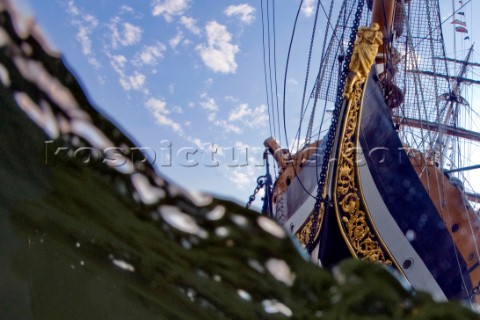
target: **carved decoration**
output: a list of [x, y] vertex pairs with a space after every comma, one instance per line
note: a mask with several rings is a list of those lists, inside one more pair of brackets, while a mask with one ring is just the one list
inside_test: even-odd
[[340, 136], [340, 146], [336, 174], [334, 181], [334, 202], [341, 229], [353, 254], [359, 258], [376, 262], [382, 262], [391, 266], [392, 261], [389, 255], [380, 242], [370, 222], [366, 204], [359, 189], [359, 177], [355, 166], [356, 156], [355, 152], [358, 139], [359, 119], [362, 106], [364, 84], [372, 66], [379, 46], [382, 42], [382, 36], [378, 24], [374, 23], [371, 28], [363, 27], [359, 28], [349, 68], [349, 76], [345, 86], [344, 96], [348, 103], [345, 118], [344, 126]]
[[353, 87], [355, 83], [362, 84], [364, 83], [370, 71], [378, 51], [379, 46], [383, 43], [382, 38], [382, 32], [379, 31], [380, 25], [374, 22], [371, 27], [360, 27], [358, 30], [349, 66], [349, 72], [346, 83], [344, 93], [344, 97], [348, 99], [352, 93]]
[[[295, 233], [295, 235], [300, 242], [303, 247], [306, 247], [310, 240], [312, 236], [312, 225], [314, 221], [314, 216], [315, 218], [314, 212], [312, 211], [309, 216], [309, 217], [299, 230]], [[324, 208], [324, 204], [322, 203], [321, 202], [320, 206], [316, 224], [317, 228], [315, 228], [317, 234], [313, 235], [315, 240], [319, 235], [320, 233], [320, 227], [318, 227], [322, 224], [323, 218]]]

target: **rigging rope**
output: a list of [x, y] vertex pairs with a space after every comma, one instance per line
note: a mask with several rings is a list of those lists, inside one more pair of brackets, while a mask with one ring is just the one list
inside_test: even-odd
[[286, 148], [289, 149], [289, 145], [288, 138], [286, 120], [286, 87], [288, 71], [292, 47], [295, 33], [298, 21], [299, 16], [304, 0], [301, 0], [296, 14], [293, 27], [292, 32], [290, 39], [289, 47], [288, 47], [286, 63], [284, 76], [283, 87], [283, 102], [282, 100], [283, 122], [284, 134], [285, 138]]
[[[286, 99], [286, 81], [288, 72], [288, 68], [291, 50], [292, 45], [298, 20], [299, 14], [303, 5], [303, 0], [299, 4], [297, 13], [295, 19], [291, 37], [287, 56], [287, 60], [285, 70], [284, 84], [283, 99], [283, 111], [284, 129], [286, 144], [287, 149], [289, 149], [287, 136], [286, 129], [286, 119], [285, 115], [286, 111], [285, 103]], [[306, 187], [302, 181], [299, 177], [295, 166], [292, 166], [295, 177], [301, 187], [310, 197], [315, 198]], [[296, 140], [300, 138], [297, 130]], [[288, 155], [291, 159], [292, 150]], [[293, 144], [292, 147], [293, 150]]]
[[272, 104], [273, 126], [274, 135], [276, 139], [278, 139], [277, 132], [275, 124], [275, 107], [273, 90], [272, 71], [272, 64], [271, 59], [272, 61], [271, 44], [271, 39], [270, 34], [271, 36], [270, 25], [270, 19], [269, 0], [266, 1], [267, 15], [267, 28], [268, 50], [268, 64], [269, 82], [270, 96], [270, 100]]
[[275, 5], [275, 1], [272, 2], [272, 3], [273, 26], [273, 41], [274, 51], [273, 49], [274, 57], [274, 69], [275, 91], [275, 102], [277, 119], [278, 133], [279, 134], [278, 141], [282, 141], [282, 136], [280, 128], [280, 114], [279, 110], [278, 93], [277, 69], [276, 48], [276, 18]]
[[[317, 77], [315, 86], [316, 88], [315, 92], [314, 103], [311, 114], [309, 122], [307, 129], [306, 138], [305, 140], [307, 145], [310, 141], [310, 137], [312, 136], [312, 130], [314, 118], [316, 111], [316, 106], [319, 96], [320, 89], [320, 85], [323, 79], [320, 75], [321, 71], [320, 69]], [[325, 32], [326, 32], [322, 46], [322, 52], [321, 56], [323, 61], [323, 59], [325, 52], [328, 33], [329, 28], [327, 23]], [[331, 1], [330, 6], [329, 13], [327, 21], [331, 21], [333, 9], [333, 1]], [[322, 125], [326, 110], [326, 104], [323, 112], [321, 125]], [[328, 86], [327, 91], [329, 90], [331, 84], [330, 80], [327, 85]], [[317, 1], [319, 5], [322, 1]], [[318, 5], [317, 7], [317, 13], [318, 11]]]
[[[311, 60], [314, 42], [315, 38], [316, 28], [318, 20], [318, 15], [319, 11], [320, 1], [317, 1], [317, 5], [315, 13], [314, 23], [311, 36], [307, 61], [307, 65], [305, 78], [302, 98], [300, 116], [298, 134], [297, 147], [297, 151], [300, 147], [300, 143], [301, 131], [305, 106], [305, 101], [306, 93], [308, 82], [310, 70]], [[327, 35], [325, 35], [325, 39], [327, 39]], [[304, 144], [307, 145], [307, 143]]]
[[267, 107], [269, 116], [269, 121], [270, 135], [273, 136], [272, 123], [272, 115], [270, 106], [270, 102], [268, 91], [268, 84], [267, 75], [266, 64], [267, 66], [266, 59], [265, 38], [265, 28], [264, 17], [263, 0], [261, 0], [260, 7], [261, 5], [262, 20], [261, 18], [262, 24], [262, 36], [263, 58], [264, 72], [265, 86], [267, 103]]

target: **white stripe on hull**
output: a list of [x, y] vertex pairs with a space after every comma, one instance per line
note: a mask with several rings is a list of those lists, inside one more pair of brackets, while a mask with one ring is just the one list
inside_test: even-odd
[[[358, 158], [360, 180], [361, 186], [366, 203], [377, 230], [386, 246], [402, 269], [407, 278], [416, 290], [429, 292], [438, 301], [447, 301], [447, 298], [423, 261], [417, 253], [390, 213], [379, 192], [375, 184], [365, 159], [362, 151], [359, 149]], [[404, 268], [402, 264], [409, 259], [411, 264], [408, 268]]]
[[[447, 298], [429, 270], [415, 250], [390, 213], [377, 188], [370, 172], [362, 151], [359, 150], [358, 157], [360, 181], [364, 197], [377, 230], [390, 252], [401, 267], [408, 280], [416, 290], [429, 292], [438, 301], [447, 301]], [[283, 225], [291, 234], [295, 234], [302, 226], [306, 221], [313, 209], [315, 204], [315, 199], [309, 196], [305, 200]], [[316, 176], [317, 172], [316, 167], [304, 167], [304, 170], [312, 172], [303, 172], [305, 178], [310, 175]], [[306, 192], [297, 184], [291, 184], [289, 192]], [[411, 264], [408, 268], [402, 267], [403, 263], [408, 260]], [[316, 186], [311, 190], [307, 190], [312, 194], [316, 194]], [[282, 201], [286, 201], [287, 196], [284, 193]], [[288, 206], [284, 202], [283, 206]]]

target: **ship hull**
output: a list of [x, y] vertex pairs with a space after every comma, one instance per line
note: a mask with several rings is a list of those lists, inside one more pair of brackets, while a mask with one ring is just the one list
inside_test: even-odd
[[[437, 300], [455, 299], [460, 300], [471, 300], [472, 282], [468, 275], [467, 265], [458, 250], [446, 225], [412, 165], [408, 155], [398, 136], [393, 124], [380, 89], [371, 75], [365, 86], [357, 139], [355, 168], [357, 176], [359, 193], [365, 205], [366, 218], [369, 228], [394, 267], [418, 290], [430, 292]], [[307, 194], [301, 202], [296, 202], [302, 193], [316, 195], [316, 185], [310, 182], [318, 180], [320, 168], [314, 165], [304, 167], [283, 195], [276, 203], [277, 215], [282, 214], [284, 226], [297, 236], [309, 228], [308, 221], [312, 217], [315, 200]], [[318, 244], [311, 257], [328, 268], [349, 257], [365, 258], [356, 252], [351, 240], [346, 233], [343, 219], [338, 210], [339, 205], [325, 208], [321, 221], [321, 225], [318, 236]], [[321, 146], [309, 163], [321, 163], [323, 158]]]
[[360, 179], [372, 220], [376, 226], [378, 233], [394, 256], [402, 271], [410, 282], [418, 289], [429, 291], [440, 297], [444, 294], [449, 299], [466, 298], [473, 285], [462, 280], [467, 271], [466, 266], [442, 218], [420, 180], [394, 127], [379, 86], [373, 81], [369, 81], [369, 85], [366, 85], [360, 129], [359, 142], [366, 164], [359, 163]]

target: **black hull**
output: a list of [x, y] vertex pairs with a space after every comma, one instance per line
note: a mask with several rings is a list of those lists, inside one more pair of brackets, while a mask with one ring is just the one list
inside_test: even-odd
[[[470, 278], [461, 276], [467, 274], [466, 264], [456, 247], [444, 223], [411, 164], [395, 129], [384, 101], [382, 93], [375, 80], [371, 77], [364, 90], [364, 99], [360, 122], [359, 143], [364, 155], [369, 173], [373, 179], [375, 192], [379, 193], [388, 211], [395, 222], [416, 253], [448, 299], [467, 299], [472, 289], [472, 282], [464, 283]], [[351, 257], [350, 251], [337, 221], [334, 210], [327, 210], [324, 217], [320, 234], [319, 249], [319, 258], [327, 268], [337, 263], [344, 258]], [[409, 268], [413, 261], [404, 257], [394, 257], [398, 268], [403, 274]], [[372, 217], [372, 225], [381, 223]], [[382, 233], [378, 231], [378, 238], [383, 238]], [[371, 212], [379, 208], [368, 208]], [[372, 190], [364, 190], [366, 194]]]

